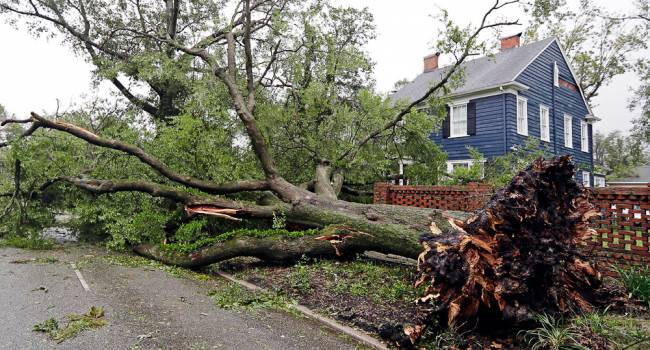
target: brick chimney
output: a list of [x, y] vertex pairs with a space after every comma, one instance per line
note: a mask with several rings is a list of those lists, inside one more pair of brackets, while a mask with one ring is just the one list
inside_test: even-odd
[[522, 33], [519, 33], [514, 35], [506, 37], [500, 38], [501, 50], [502, 51], [520, 46], [520, 40]]
[[438, 51], [437, 53], [429, 55], [424, 57], [423, 64], [424, 62], [424, 67], [423, 71], [426, 72], [432, 71], [438, 68], [438, 61], [440, 53]]

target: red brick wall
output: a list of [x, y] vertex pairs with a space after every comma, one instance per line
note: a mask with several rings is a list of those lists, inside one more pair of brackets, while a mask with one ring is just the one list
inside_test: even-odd
[[403, 186], [384, 183], [375, 183], [374, 188], [374, 204], [387, 204], [433, 208], [448, 210], [473, 211], [482, 207], [487, 201], [493, 193], [493, 187], [479, 184], [472, 184], [465, 186]]
[[[600, 210], [601, 215], [593, 220], [592, 228], [596, 231], [586, 244], [585, 249], [588, 254], [606, 265], [612, 264], [645, 265], [650, 264], [650, 187], [637, 188], [621, 187], [596, 188], [591, 191], [591, 202]], [[482, 207], [492, 195], [493, 190], [490, 186], [482, 185], [454, 186], [402, 186], [385, 183], [376, 183], [374, 187], [374, 203], [412, 206], [450, 210], [473, 211]]]

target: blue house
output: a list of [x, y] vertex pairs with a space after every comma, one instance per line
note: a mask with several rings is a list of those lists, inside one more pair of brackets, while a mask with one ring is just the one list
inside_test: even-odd
[[[578, 167], [576, 178], [590, 188], [593, 183], [592, 124], [599, 119], [594, 117], [581, 89], [580, 85], [558, 40], [551, 38], [520, 46], [520, 34], [501, 39], [501, 51], [497, 54], [468, 61], [462, 65], [465, 75], [464, 84], [451, 92], [447, 113], [441, 132], [432, 134], [431, 139], [442, 147], [448, 154], [448, 172], [457, 167], [468, 167], [472, 162], [467, 146], [472, 146], [482, 153], [487, 159], [507, 153], [518, 145], [523, 145], [529, 137], [538, 138], [542, 147], [552, 154], [559, 155], [571, 154]], [[438, 55], [431, 55], [424, 58], [424, 72], [391, 96], [396, 101], [401, 100], [412, 101], [424, 95], [432, 85], [439, 81], [449, 68], [438, 68]]]

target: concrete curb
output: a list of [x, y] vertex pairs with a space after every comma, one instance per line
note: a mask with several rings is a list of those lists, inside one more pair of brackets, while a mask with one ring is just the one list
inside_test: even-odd
[[[296, 310], [308, 317], [313, 319], [321, 323], [331, 329], [345, 334], [369, 347], [378, 350], [390, 350], [385, 344], [365, 333], [340, 323], [337, 321], [328, 317], [318, 314], [312, 310], [300, 304], [290, 306]], [[241, 280], [223, 271], [217, 270], [216, 273], [220, 276], [228, 280], [238, 284], [250, 290], [259, 291], [264, 291], [265, 289], [243, 280]]]

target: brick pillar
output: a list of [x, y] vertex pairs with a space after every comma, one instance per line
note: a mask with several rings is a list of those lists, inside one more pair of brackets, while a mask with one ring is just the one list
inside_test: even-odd
[[381, 182], [377, 182], [374, 184], [373, 191], [373, 203], [376, 204], [390, 204], [389, 195], [389, 189], [390, 185], [389, 183]]

